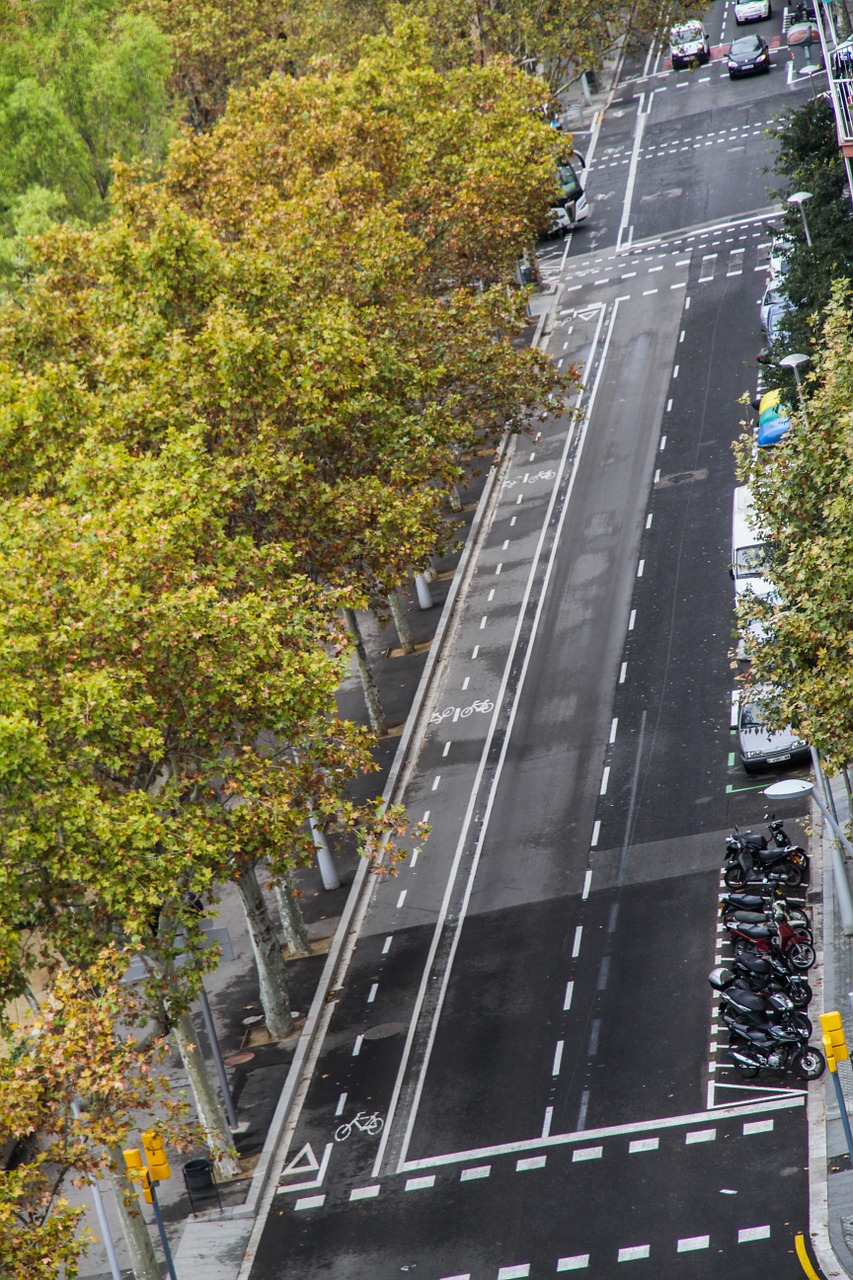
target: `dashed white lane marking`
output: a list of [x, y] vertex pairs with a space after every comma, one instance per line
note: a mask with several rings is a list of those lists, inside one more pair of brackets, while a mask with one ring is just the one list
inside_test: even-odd
[[513, 1266], [499, 1268], [497, 1280], [525, 1280], [530, 1274], [530, 1264], [520, 1264]]
[[502, 570], [502, 562], [499, 562], [495, 569], [495, 574], [496, 576], [500, 574]]
[[667, 402], [666, 409], [666, 413], [670, 413], [672, 409], [673, 401], [671, 397]]
[[425, 1175], [407, 1179], [404, 1186], [405, 1191], [428, 1189], [433, 1187], [436, 1179], [436, 1175]]
[[386, 937], [383, 947], [382, 952], [383, 955], [387, 954], [390, 948], [392, 942], [393, 934]]
[[[446, 758], [449, 753], [451, 743], [447, 742], [444, 746], [442, 753], [442, 757]], [[467, 679], [466, 682], [467, 685]]]
[[441, 778], [441, 774], [437, 774], [434, 779], [432, 785], [432, 791], [436, 791], [439, 786]]
[[618, 717], [612, 718], [609, 738], [609, 742], [611, 745], [615, 742], [617, 731], [618, 721]]
[[516, 503], [518, 505], [520, 505], [522, 501], [524, 495], [520, 494], [517, 496]]
[[717, 1130], [712, 1128], [689, 1132], [685, 1134], [685, 1144], [687, 1145], [712, 1141], [716, 1140]]
[[462, 687], [463, 691], [467, 690], [470, 682], [470, 677], [466, 676], [463, 682]]
[[441, 1280], [471, 1280], [471, 1273], [462, 1273], [452, 1276], [442, 1277]]
[[491, 602], [494, 598], [495, 592], [494, 588], [490, 590], [487, 598], [487, 602]]
[[649, 512], [646, 519], [645, 528], [647, 529], [651, 528], [653, 520], [653, 513]]
[[620, 668], [619, 683], [621, 684], [625, 682], [627, 671], [627, 662], [623, 662]]
[[742, 1229], [738, 1233], [738, 1243], [744, 1243], [769, 1238], [771, 1233], [769, 1224], [755, 1227]]
[[464, 1182], [483, 1179], [489, 1177], [491, 1172], [491, 1165], [481, 1165], [461, 1170], [460, 1181]]
[[644, 571], [645, 559], [640, 559], [637, 569], [637, 577], [639, 578], [643, 577]]
[[636, 620], [636, 609], [632, 609], [629, 616], [628, 629], [631, 632], [634, 628]]
[[610, 770], [610, 766], [605, 766], [602, 776], [599, 794], [602, 796], [606, 794], [609, 780]]
[[352, 1052], [352, 1056], [359, 1056], [363, 1041], [363, 1035], [358, 1035], [355, 1040]]
[[320, 1207], [325, 1203], [326, 1193], [309, 1197], [302, 1197], [296, 1200], [294, 1207], [295, 1211], [307, 1210], [311, 1208]]
[[424, 823], [428, 822], [430, 815], [431, 811], [428, 809], [424, 811], [424, 815], [422, 820]]
[[618, 1262], [622, 1262], [647, 1258], [650, 1254], [650, 1245], [638, 1245], [619, 1249], [617, 1259]]
[[600, 833], [601, 824], [600, 820], [596, 820], [594, 824], [589, 847], [594, 848], [597, 846]]
[[680, 365], [676, 364], [673, 369], [672, 379], [677, 379], [679, 375]]
[[593, 871], [590, 867], [585, 874], [584, 885], [582, 893], [582, 901], [586, 901], [589, 895]]
[[603, 1146], [593, 1146], [595, 1147], [579, 1148], [574, 1151], [572, 1157], [572, 1162], [581, 1162], [600, 1159], [603, 1154]]
[[644, 290], [642, 296], [650, 296], [655, 294], [659, 291], [656, 287], [655, 289]]
[[472, 660], [476, 660], [478, 656], [479, 650], [479, 645], [476, 645], [472, 652]]
[[552, 1067], [552, 1077], [558, 1076], [560, 1072], [564, 1047], [564, 1040], [559, 1040], [556, 1045]]
[[584, 1269], [589, 1266], [589, 1254], [571, 1256], [558, 1259], [557, 1267], [556, 1269], [558, 1273]]
[[709, 1235], [695, 1236], [695, 1237], [682, 1238], [677, 1241], [677, 1252], [682, 1253], [709, 1248], [710, 1242]]
[[578, 925], [575, 930], [572, 951], [572, 959], [577, 958], [580, 951], [583, 929], [583, 925]]
[[344, 1092], [340, 1095], [334, 1115], [338, 1117], [343, 1113], [346, 1103], [348, 1093]]
[[601, 1023], [601, 1019], [594, 1019], [591, 1025], [591, 1030], [588, 1051], [589, 1056], [592, 1057], [597, 1054], [600, 1034]]
[[401, 892], [398, 898], [397, 904], [397, 909], [400, 909], [403, 905], [405, 901], [408, 891], [404, 889]]
[[480, 626], [480, 630], [485, 629], [487, 622], [487, 617], [485, 614], [481, 619]]
[[357, 1201], [372, 1198], [376, 1198], [380, 1194], [381, 1184], [373, 1184], [368, 1186], [351, 1189], [349, 1197], [350, 1201]]
[[371, 987], [367, 999], [367, 1003], [373, 1003], [378, 992], [378, 983], [371, 984]]
[[574, 981], [570, 980], [567, 984], [563, 1004], [563, 1011], [568, 1011], [571, 1007], [573, 995]]
[[744, 1136], [757, 1133], [774, 1131], [774, 1121], [772, 1118], [766, 1120], [745, 1122], [743, 1126], [743, 1132]]
[[641, 1153], [648, 1151], [658, 1150], [660, 1141], [658, 1137], [644, 1139], [639, 1139], [631, 1141], [628, 1148], [629, 1154]]
[[547, 1159], [546, 1155], [521, 1158], [516, 1163], [516, 1171], [518, 1172], [541, 1168], [545, 1167]]
[[661, 436], [660, 446], [659, 447], [662, 452], [665, 449], [667, 441], [667, 437], [665, 434]]

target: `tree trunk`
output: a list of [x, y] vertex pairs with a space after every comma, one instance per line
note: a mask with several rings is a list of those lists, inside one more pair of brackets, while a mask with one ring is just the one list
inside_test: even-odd
[[373, 731], [380, 738], [387, 734], [387, 722], [372, 669], [371, 669], [363, 639], [355, 611], [349, 608], [343, 608], [343, 615], [354, 645], [360, 675], [363, 687], [370, 724]]
[[415, 643], [406, 611], [396, 590], [392, 590], [388, 597], [388, 601], [404, 654], [412, 654], [415, 650]]
[[310, 955], [310, 945], [303, 917], [295, 897], [288, 877], [284, 877], [274, 882], [274, 890], [279, 909], [282, 930], [287, 950], [293, 955], [302, 957]]
[[125, 1202], [125, 1193], [129, 1190], [133, 1200], [138, 1200], [139, 1188], [126, 1178], [123, 1154], [120, 1148], [110, 1148], [110, 1156], [115, 1166], [111, 1176], [117, 1210], [123, 1235], [129, 1252], [131, 1267], [135, 1280], [162, 1280], [161, 1269], [153, 1248], [149, 1230], [139, 1209]]
[[291, 1034], [294, 1026], [287, 987], [286, 966], [278, 939], [254, 867], [244, 867], [236, 879], [246, 915], [259, 978], [260, 994], [267, 1029], [272, 1039], [282, 1039]]
[[234, 1150], [233, 1138], [224, 1110], [211, 1082], [203, 1056], [198, 1048], [196, 1031], [190, 1015], [184, 1012], [173, 1024], [173, 1031], [193, 1095], [196, 1107], [216, 1169], [219, 1179], [233, 1178], [240, 1173], [240, 1166]]
[[448, 491], [448, 499], [451, 510], [456, 512], [461, 511], [463, 503], [459, 494], [457, 485], [453, 484]]

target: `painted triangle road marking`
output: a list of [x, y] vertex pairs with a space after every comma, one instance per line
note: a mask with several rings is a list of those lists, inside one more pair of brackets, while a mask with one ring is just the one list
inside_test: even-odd
[[301, 1174], [319, 1171], [320, 1166], [310, 1143], [306, 1143], [296, 1156], [289, 1162], [283, 1171], [284, 1177], [294, 1174]]

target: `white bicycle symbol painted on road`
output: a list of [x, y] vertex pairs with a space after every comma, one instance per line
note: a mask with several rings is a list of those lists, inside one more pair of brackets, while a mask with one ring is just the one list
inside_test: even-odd
[[524, 476], [519, 478], [507, 478], [503, 483], [503, 488], [508, 489], [514, 487], [518, 484], [532, 484], [542, 480], [552, 480], [557, 473], [553, 470], [542, 470], [532, 473], [528, 473]]
[[488, 713], [494, 709], [494, 702], [489, 699], [476, 700], [470, 705], [461, 708], [453, 706], [447, 707], [442, 712], [434, 712], [430, 718], [430, 724], [439, 724], [446, 718], [466, 718], [475, 712], [482, 713]]
[[359, 1112], [353, 1119], [340, 1125], [335, 1131], [334, 1138], [336, 1142], [345, 1142], [355, 1129], [373, 1136], [379, 1135], [384, 1125], [384, 1118], [378, 1113], [369, 1114], [365, 1112]]

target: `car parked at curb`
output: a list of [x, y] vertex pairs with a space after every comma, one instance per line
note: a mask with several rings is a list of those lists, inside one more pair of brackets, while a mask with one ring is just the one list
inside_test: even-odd
[[767, 73], [770, 69], [769, 48], [766, 41], [759, 35], [754, 33], [737, 39], [731, 44], [727, 57], [727, 66], [730, 79], [745, 75]]
[[740, 694], [737, 725], [738, 747], [742, 766], [747, 773], [779, 766], [794, 766], [808, 762], [810, 755], [808, 743], [789, 727], [779, 730], [772, 730], [766, 722], [765, 715], [760, 703], [772, 691], [766, 686], [758, 686], [753, 689], [743, 689]]

